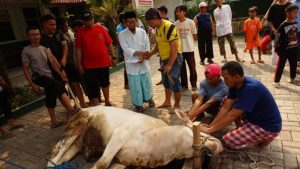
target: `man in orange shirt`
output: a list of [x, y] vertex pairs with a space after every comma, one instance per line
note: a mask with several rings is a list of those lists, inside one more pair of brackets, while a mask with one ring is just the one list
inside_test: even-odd
[[[105, 98], [105, 106], [111, 106], [109, 98], [109, 68], [111, 65], [114, 66], [116, 65], [116, 58], [112, 43], [112, 40], [107, 31], [104, 27], [98, 24], [94, 24], [93, 17], [90, 11], [84, 11], [82, 17], [84, 26], [80, 28], [76, 34], [76, 54], [79, 73], [84, 75], [85, 80], [88, 88], [89, 88], [88, 94], [91, 104], [95, 106], [99, 103], [99, 99], [100, 93], [99, 86], [101, 87]], [[108, 53], [107, 47], [110, 52], [111, 58]]]
[[245, 51], [249, 50], [250, 55], [252, 60], [250, 64], [254, 64], [255, 63], [253, 55], [253, 49], [255, 46], [258, 50], [258, 52], [259, 58], [257, 62], [263, 64], [264, 62], [261, 58], [261, 43], [259, 35], [259, 31], [262, 29], [262, 25], [259, 18], [256, 17], [257, 12], [257, 8], [258, 7], [254, 6], [250, 8], [249, 9], [249, 14], [250, 18], [249, 18], [245, 21], [243, 31], [244, 29], [245, 34], [245, 38], [246, 46]]

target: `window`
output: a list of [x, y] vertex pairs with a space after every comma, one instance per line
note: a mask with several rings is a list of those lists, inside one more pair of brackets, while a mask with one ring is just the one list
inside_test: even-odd
[[40, 12], [38, 8], [31, 8], [27, 7], [29, 8], [23, 8], [22, 11], [23, 9], [23, 14], [25, 18], [27, 26], [35, 26], [39, 28], [41, 28], [40, 21], [41, 16]]
[[13, 29], [11, 23], [8, 11], [6, 10], [0, 10], [0, 26], [1, 24], [0, 29], [0, 43], [3, 42], [8, 41], [15, 40], [15, 37]]

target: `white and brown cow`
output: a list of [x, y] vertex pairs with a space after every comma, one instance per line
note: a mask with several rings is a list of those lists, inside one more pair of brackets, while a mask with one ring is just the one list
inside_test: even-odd
[[[52, 151], [51, 157], [51, 161], [57, 164], [68, 161], [80, 152], [88, 159], [96, 155], [102, 154], [101, 158], [94, 164], [93, 169], [105, 169], [109, 167], [114, 157], [121, 165], [139, 166], [152, 168], [165, 165], [175, 159], [187, 159], [192, 158], [193, 154], [192, 143], [193, 145], [193, 134], [191, 129], [183, 125], [169, 126], [161, 120], [146, 115], [140, 114], [122, 108], [98, 106], [84, 109], [72, 117], [66, 128], [63, 136], [55, 146]], [[223, 150], [220, 141], [208, 135], [201, 135], [207, 140], [204, 145], [206, 147], [216, 154]]]

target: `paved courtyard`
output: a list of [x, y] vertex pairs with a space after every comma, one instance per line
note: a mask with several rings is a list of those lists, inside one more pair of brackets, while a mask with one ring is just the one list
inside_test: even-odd
[[[246, 75], [252, 76], [264, 83], [274, 96], [281, 112], [283, 123], [283, 127], [280, 136], [268, 147], [265, 150], [251, 149], [247, 151], [253, 152], [270, 157], [274, 160], [275, 166], [271, 167], [265, 166], [259, 168], [278, 169], [295, 169], [300, 168], [300, 87], [289, 84], [287, 80], [289, 73], [286, 68], [281, 84], [282, 89], [275, 89], [272, 85], [274, 73], [274, 68], [271, 64], [271, 55], [262, 55], [267, 64], [250, 64], [250, 56], [243, 52], [244, 45], [241, 38], [236, 42], [239, 50], [239, 55], [247, 61], [243, 65]], [[14, 131], [17, 136], [10, 139], [0, 139], [0, 157], [14, 162], [29, 169], [40, 169], [45, 168], [46, 164], [45, 159], [49, 157], [51, 148], [58, 140], [62, 135], [65, 126], [55, 129], [49, 129], [50, 120], [46, 108], [42, 107], [26, 114], [17, 120], [25, 124], [25, 127]], [[130, 98], [129, 90], [123, 90], [123, 69], [111, 75], [111, 100], [116, 106], [128, 109], [133, 109]], [[152, 57], [150, 61], [152, 79], [154, 91], [154, 99], [157, 105], [163, 102], [164, 96], [164, 91], [163, 86], [157, 86], [154, 84], [160, 80], [160, 73], [158, 70], [158, 57]], [[221, 165], [223, 169], [233, 169], [249, 168], [249, 163], [245, 163], [240, 161], [237, 153], [231, 153], [224, 158]], [[183, 110], [187, 110], [191, 105], [191, 90], [187, 90], [183, 93], [181, 105]], [[196, 62], [198, 77], [198, 83], [204, 78], [203, 73], [203, 67], [199, 63], [198, 49], [195, 46]], [[84, 160], [80, 154], [73, 160], [82, 167], [86, 168], [91, 165]], [[220, 57], [218, 47], [216, 43], [214, 43], [215, 60], [219, 65], [222, 58]], [[65, 120], [65, 109], [60, 106], [57, 109], [58, 119]], [[160, 110], [153, 108], [145, 111], [146, 114], [156, 117], [160, 114]], [[173, 114], [168, 122], [171, 124], [179, 124], [180, 122], [176, 116]], [[15, 168], [0, 161], [0, 168], [12, 169]], [[226, 46], [229, 60], [234, 60], [234, 57], [230, 54], [229, 46]], [[255, 159], [259, 160], [262, 158], [255, 155]]]

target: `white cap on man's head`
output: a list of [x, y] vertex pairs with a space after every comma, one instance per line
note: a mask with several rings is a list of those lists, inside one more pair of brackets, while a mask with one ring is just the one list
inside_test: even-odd
[[206, 2], [202, 2], [200, 3], [199, 4], [199, 8], [203, 7], [207, 7], [208, 6]]

